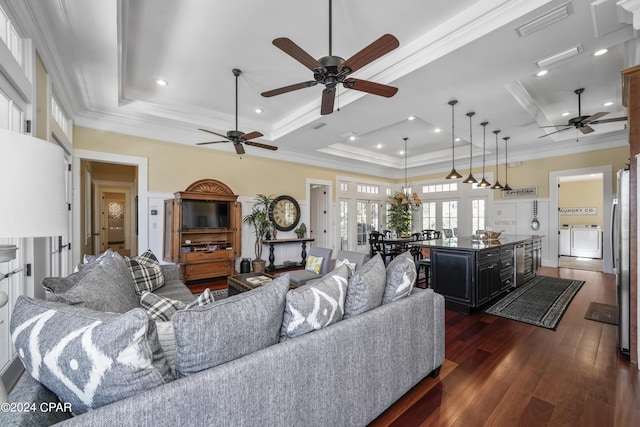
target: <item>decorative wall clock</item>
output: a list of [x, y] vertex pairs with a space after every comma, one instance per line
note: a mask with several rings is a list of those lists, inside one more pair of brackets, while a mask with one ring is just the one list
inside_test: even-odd
[[277, 230], [284, 231], [289, 231], [294, 229], [300, 220], [300, 208], [298, 203], [292, 196], [282, 195], [275, 199], [270, 212], [270, 219]]

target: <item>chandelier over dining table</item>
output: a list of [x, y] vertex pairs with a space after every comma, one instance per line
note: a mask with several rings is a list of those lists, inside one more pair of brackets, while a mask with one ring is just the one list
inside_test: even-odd
[[392, 198], [390, 202], [391, 204], [396, 205], [400, 204], [407, 209], [411, 209], [416, 211], [420, 209], [422, 203], [416, 192], [409, 194], [410, 191], [407, 176], [407, 145], [408, 137], [404, 137], [404, 176], [405, 180], [404, 187], [402, 191], [398, 193], [397, 198]]

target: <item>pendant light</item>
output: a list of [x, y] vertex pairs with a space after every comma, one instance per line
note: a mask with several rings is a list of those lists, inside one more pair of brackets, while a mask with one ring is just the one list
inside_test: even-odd
[[483, 126], [483, 150], [482, 171], [482, 180], [478, 183], [478, 187], [489, 187], [492, 185], [486, 180], [485, 175], [485, 159], [486, 137], [486, 127], [489, 123], [486, 121], [481, 123], [481, 126]]
[[[419, 210], [421, 205], [421, 201], [415, 191], [410, 196], [409, 191], [407, 175], [407, 142], [408, 138], [404, 136], [404, 165], [405, 185], [403, 191], [399, 195], [400, 200], [400, 204], [404, 206], [405, 210], [409, 210], [410, 209], [415, 211]], [[397, 199], [393, 198], [391, 204], [397, 204]], [[395, 199], [396, 203], [392, 203]]]
[[463, 183], [474, 184], [478, 182], [473, 176], [472, 173], [472, 149], [473, 145], [472, 138], [472, 118], [475, 114], [475, 112], [470, 112], [466, 114], [469, 118], [469, 129], [470, 133], [469, 138], [470, 147], [469, 164], [469, 175], [463, 182]]
[[455, 169], [455, 150], [454, 146], [455, 138], [454, 113], [454, 107], [458, 101], [456, 100], [452, 100], [447, 103], [451, 106], [452, 116], [452, 131], [451, 135], [452, 153], [452, 169], [450, 173], [444, 179], [457, 179], [463, 177]]
[[498, 133], [500, 133], [500, 130], [494, 130], [493, 133], [495, 134], [496, 148], [496, 180], [495, 184], [490, 188], [494, 189], [498, 189], [500, 190], [503, 188], [499, 181], [498, 158], [498, 152], [499, 154], [498, 145]]
[[505, 142], [505, 183], [504, 188], [500, 191], [511, 191], [512, 189], [508, 184], [508, 152], [507, 148], [510, 137], [502, 137]]

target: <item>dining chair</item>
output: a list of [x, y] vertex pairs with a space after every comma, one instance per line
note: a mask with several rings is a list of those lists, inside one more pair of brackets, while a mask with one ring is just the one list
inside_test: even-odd
[[443, 229], [442, 232], [445, 238], [452, 238], [454, 237], [452, 229]]

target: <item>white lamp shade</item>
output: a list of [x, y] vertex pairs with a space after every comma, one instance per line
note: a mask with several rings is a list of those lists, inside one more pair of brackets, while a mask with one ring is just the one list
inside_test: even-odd
[[27, 135], [0, 129], [0, 157], [3, 161], [0, 167], [0, 238], [19, 238], [57, 236], [66, 234], [68, 210], [65, 195], [65, 167], [63, 150], [58, 145]]

